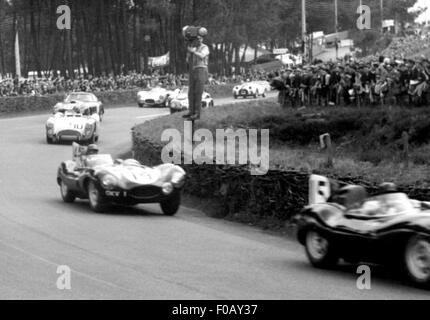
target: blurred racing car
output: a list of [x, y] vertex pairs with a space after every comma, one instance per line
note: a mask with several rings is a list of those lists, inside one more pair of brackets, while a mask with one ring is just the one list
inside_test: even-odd
[[123, 160], [113, 160], [110, 154], [98, 154], [98, 148], [94, 144], [86, 147], [73, 143], [73, 160], [62, 162], [58, 169], [57, 180], [63, 201], [67, 203], [74, 202], [76, 198], [89, 199], [90, 208], [96, 212], [105, 212], [111, 204], [116, 204], [130, 206], [142, 203], [160, 203], [161, 209], [165, 215], [173, 215], [178, 211], [181, 201], [181, 193], [185, 180], [185, 172], [181, 167], [171, 164], [164, 164], [153, 168], [145, 166], [133, 159]]
[[271, 91], [268, 89], [267, 85], [262, 83], [263, 82], [246, 82], [233, 88], [233, 95], [235, 99], [241, 97], [245, 98], [250, 97], [257, 98], [260, 96], [264, 98], [266, 95], [267, 91]]
[[81, 109], [83, 108], [87, 109], [88, 108], [92, 111], [90, 112], [99, 114], [100, 122], [102, 122], [104, 113], [104, 109], [103, 104], [93, 93], [85, 92], [73, 92], [66, 96], [63, 102], [60, 102], [55, 105], [53, 111], [54, 114], [58, 112], [73, 111], [76, 107]]
[[46, 140], [48, 144], [64, 141], [76, 141], [90, 143], [98, 142], [99, 136], [99, 130], [100, 122], [99, 115], [96, 108], [83, 105], [80, 105], [80, 107], [76, 106], [71, 110], [59, 109], [48, 119], [45, 125], [46, 129]]
[[395, 185], [388, 183], [382, 184], [375, 195], [369, 196], [363, 186], [343, 184], [314, 174], [310, 179], [309, 188], [309, 203], [294, 219], [297, 224], [297, 231], [298, 241], [305, 247], [307, 256], [312, 265], [319, 268], [326, 268], [334, 266], [341, 257], [345, 262], [356, 263], [369, 263], [385, 265], [402, 270], [414, 284], [430, 288], [430, 203], [409, 199], [405, 193], [398, 192]]
[[[189, 87], [185, 86], [179, 90], [174, 92], [174, 93], [168, 100], [168, 105], [171, 113], [173, 113], [188, 110], [189, 106], [188, 93]], [[204, 91], [202, 95], [202, 108], [209, 108], [214, 107], [214, 100], [208, 92]]]
[[138, 105], [140, 108], [147, 107], [166, 107], [166, 103], [168, 98], [172, 93], [173, 95], [173, 91], [160, 87], [154, 87], [156, 88], [151, 88], [142, 90], [137, 93], [137, 101]]

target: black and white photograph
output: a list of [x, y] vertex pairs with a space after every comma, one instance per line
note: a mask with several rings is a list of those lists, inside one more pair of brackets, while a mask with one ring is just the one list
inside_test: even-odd
[[288, 301], [359, 300], [430, 300], [430, 0], [0, 0], [0, 301], [159, 301], [156, 319], [262, 318], [272, 307], [288, 306]]

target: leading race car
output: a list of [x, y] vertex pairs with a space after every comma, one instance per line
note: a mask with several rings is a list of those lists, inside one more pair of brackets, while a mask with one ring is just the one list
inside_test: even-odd
[[48, 144], [64, 141], [75, 141], [87, 143], [93, 143], [98, 141], [99, 137], [100, 118], [96, 108], [84, 105], [75, 106], [72, 110], [57, 109], [55, 113], [48, 119], [45, 126], [46, 128], [46, 140]]
[[316, 267], [325, 268], [334, 266], [342, 258], [345, 262], [356, 263], [367, 263], [380, 264], [394, 267], [403, 271], [415, 285], [430, 287], [430, 203], [409, 199], [407, 195], [397, 191], [395, 185], [388, 183], [382, 184], [377, 194], [369, 196], [363, 187], [356, 185], [341, 185], [324, 177], [314, 175], [310, 177], [309, 200], [310, 204], [303, 209], [294, 219], [297, 224], [297, 234], [299, 242], [305, 247], [307, 256], [311, 264]]
[[98, 113], [101, 123], [103, 121], [104, 111], [103, 103], [92, 93], [86, 92], [73, 92], [66, 96], [63, 102], [59, 102], [54, 106], [53, 113], [69, 111], [72, 111], [77, 108], [81, 109], [83, 108], [91, 110], [91, 113]]
[[233, 95], [235, 99], [241, 97], [245, 98], [250, 97], [257, 98], [260, 96], [264, 98], [269, 90], [267, 85], [262, 83], [263, 82], [246, 82], [233, 88]]
[[140, 108], [147, 107], [166, 107], [166, 103], [168, 98], [172, 93], [173, 95], [173, 91], [160, 87], [157, 87], [153, 88], [145, 89], [143, 90], [138, 92], [137, 97], [137, 101], [138, 105]]
[[107, 210], [110, 204], [116, 204], [129, 206], [144, 203], [160, 203], [161, 209], [165, 215], [173, 215], [178, 211], [181, 201], [181, 193], [185, 180], [185, 172], [181, 167], [171, 164], [164, 164], [153, 168], [145, 166], [133, 159], [123, 160], [113, 160], [110, 154], [98, 154], [98, 148], [95, 144], [86, 147], [73, 143], [73, 160], [63, 162], [58, 169], [57, 180], [64, 202], [71, 203], [77, 198], [88, 199], [91, 209], [96, 212], [103, 212]]
[[[174, 92], [168, 99], [168, 105], [171, 114], [174, 113], [187, 110], [189, 109], [189, 105], [188, 94], [189, 87], [185, 86], [180, 89]], [[201, 107], [202, 109], [214, 107], [214, 101], [212, 97], [208, 92], [204, 91], [202, 95], [202, 102]]]

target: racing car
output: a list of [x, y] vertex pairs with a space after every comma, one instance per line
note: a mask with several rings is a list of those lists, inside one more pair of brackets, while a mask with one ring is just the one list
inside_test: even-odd
[[47, 121], [45, 126], [46, 128], [46, 140], [48, 144], [64, 141], [77, 141], [87, 143], [93, 143], [99, 141], [99, 135], [100, 119], [96, 108], [83, 105], [75, 106], [72, 110], [58, 109], [56, 111]]
[[369, 195], [364, 187], [357, 185], [347, 185], [316, 175], [311, 175], [309, 182], [309, 205], [293, 218], [297, 225], [297, 233], [298, 241], [304, 246], [308, 259], [313, 266], [319, 268], [329, 268], [335, 266], [340, 259], [350, 263], [367, 263], [383, 265], [391, 267], [395, 270], [400, 270], [416, 285], [430, 288], [430, 203], [411, 199], [404, 193], [397, 191], [397, 187], [390, 183], [383, 183], [375, 194]]
[[98, 113], [101, 123], [103, 121], [104, 109], [103, 104], [93, 93], [85, 92], [73, 92], [66, 96], [63, 102], [60, 102], [55, 105], [53, 109], [53, 113], [68, 111], [72, 111], [76, 108], [88, 108], [92, 113]]
[[246, 82], [233, 88], [233, 95], [236, 100], [240, 97], [246, 98], [249, 97], [257, 98], [260, 96], [264, 98], [265, 97], [268, 90], [267, 85], [264, 85], [260, 82]]
[[[188, 94], [189, 87], [185, 86], [179, 90], [174, 93], [168, 100], [168, 104], [171, 114], [174, 113], [187, 110], [189, 109], [189, 105]], [[202, 109], [214, 107], [214, 101], [210, 94], [204, 91], [202, 95]]]
[[143, 203], [159, 203], [164, 215], [173, 215], [178, 211], [181, 201], [181, 193], [185, 180], [185, 171], [180, 167], [173, 164], [165, 164], [154, 167], [144, 166], [134, 159], [122, 160], [118, 159], [114, 161], [110, 154], [98, 154], [98, 147], [95, 145], [83, 146], [73, 143], [73, 160], [62, 162], [58, 169], [57, 180], [63, 201], [71, 204], [76, 198], [83, 199], [89, 199], [89, 205], [94, 212], [104, 212], [113, 204], [131, 206]]
[[151, 88], [142, 90], [137, 93], [137, 101], [138, 105], [140, 108], [147, 107], [166, 107], [166, 103], [168, 98], [172, 93], [173, 95], [173, 91], [160, 87], [154, 87], [156, 88]]

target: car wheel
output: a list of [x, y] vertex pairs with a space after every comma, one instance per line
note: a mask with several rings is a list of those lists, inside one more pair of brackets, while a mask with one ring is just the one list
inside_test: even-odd
[[405, 266], [407, 274], [410, 280], [415, 284], [419, 286], [430, 287], [430, 238], [426, 238], [421, 236], [413, 236], [408, 242], [406, 246], [404, 258]]
[[209, 107], [212, 108], [214, 107], [214, 103], [215, 102], [211, 101]]
[[263, 98], [266, 98], [266, 90], [265, 90], [262, 95]]
[[49, 144], [53, 144], [53, 139], [48, 136], [46, 136], [46, 142]]
[[306, 235], [306, 240], [305, 245], [307, 257], [313, 266], [319, 268], [329, 268], [334, 266], [337, 262], [338, 258], [332, 246], [328, 240], [319, 232], [315, 230], [309, 230]]
[[234, 99], [238, 99], [238, 95], [234, 95]]
[[166, 200], [161, 202], [160, 205], [162, 210], [165, 215], [172, 216], [176, 214], [179, 209], [181, 201], [181, 195], [180, 191], [176, 191]]
[[99, 213], [104, 212], [107, 208], [107, 204], [106, 204], [103, 196], [100, 189], [94, 181], [90, 181], [88, 184], [88, 197], [91, 209], [95, 212]]
[[254, 99], [257, 99], [258, 97], [258, 92], [256, 92], [253, 96]]
[[143, 108], [143, 104], [138, 104], [139, 109], [140, 108]]
[[63, 201], [67, 203], [71, 203], [75, 201], [76, 198], [74, 194], [68, 187], [64, 182], [65, 181], [61, 180], [60, 187], [61, 194]]

